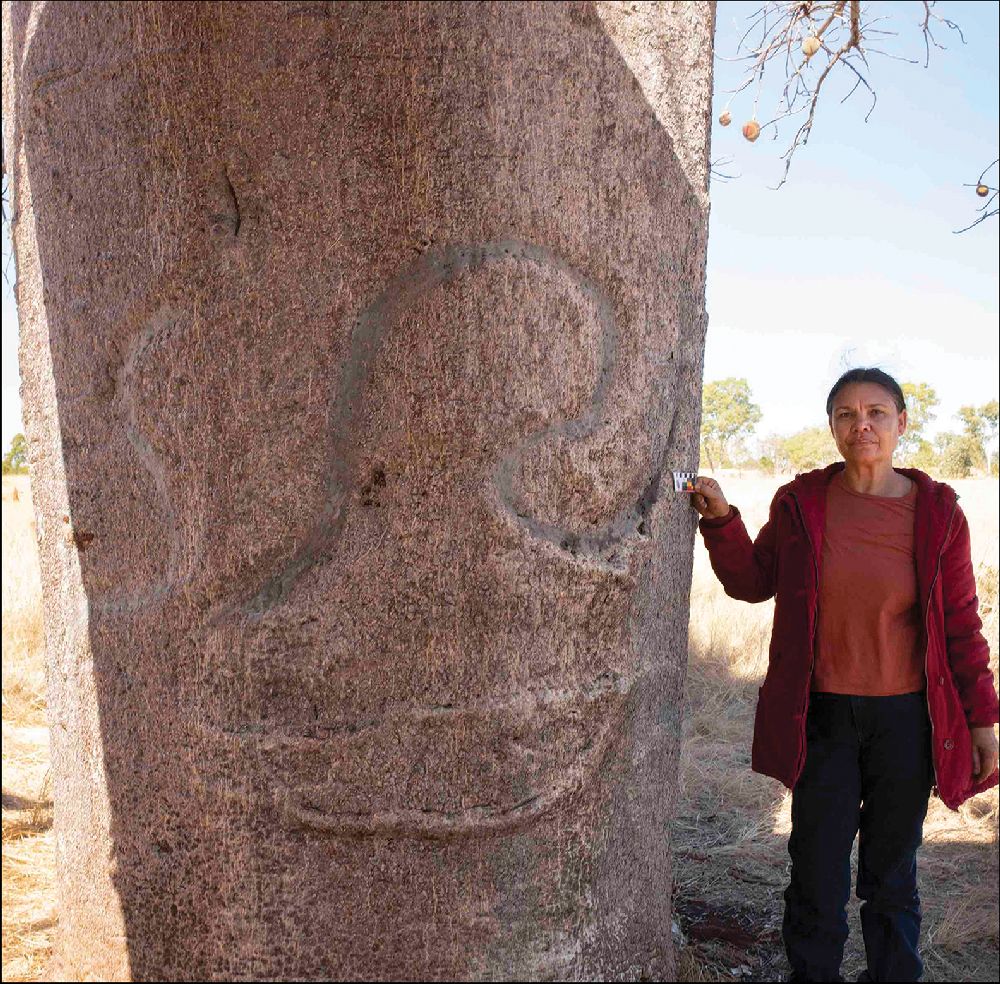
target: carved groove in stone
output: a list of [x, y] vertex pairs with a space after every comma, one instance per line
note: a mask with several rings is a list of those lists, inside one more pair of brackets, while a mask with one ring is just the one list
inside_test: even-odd
[[182, 566], [181, 534], [177, 514], [168, 487], [166, 466], [139, 427], [135, 380], [139, 365], [148, 350], [158, 344], [176, 328], [183, 314], [169, 305], [162, 305], [143, 325], [131, 342], [116, 376], [116, 389], [125, 410], [124, 429], [128, 440], [153, 481], [165, 529], [167, 558], [164, 565], [165, 574], [161, 581], [146, 586], [144, 590], [100, 595], [90, 600], [94, 608], [103, 613], [131, 612], [163, 601], [191, 578], [195, 565], [195, 551], [188, 551], [188, 562]]
[[[430, 808], [341, 812], [316, 806], [309, 790], [277, 787], [272, 794], [283, 823], [336, 836], [358, 837], [403, 836], [424, 839], [448, 839], [504, 832], [531, 826], [573, 795], [580, 793], [599, 771], [636, 680], [613, 672], [605, 672], [587, 688], [562, 688], [534, 694], [525, 694], [508, 701], [473, 701], [458, 708], [406, 708], [381, 718], [360, 722], [353, 731], [444, 714], [484, 716], [496, 713], [506, 718], [521, 714], [530, 719], [545, 709], [566, 705], [568, 709], [611, 694], [618, 698], [601, 718], [598, 733], [588, 738], [570, 767], [543, 789], [530, 792], [509, 805], [481, 804], [453, 811]], [[288, 726], [276, 729], [257, 724], [240, 734], [240, 740], [251, 734], [252, 740], [294, 749], [306, 743], [325, 740], [320, 736], [305, 736], [303, 727]]]
[[[356, 320], [348, 359], [342, 368], [340, 383], [333, 391], [330, 413], [329, 444], [332, 450], [328, 482], [329, 494], [315, 527], [291, 560], [240, 607], [245, 613], [258, 617], [285, 598], [298, 577], [331, 551], [343, 529], [354, 469], [351, 454], [353, 423], [360, 406], [373, 361], [393, 320], [420, 296], [466, 272], [472, 272], [490, 262], [507, 258], [521, 259], [556, 269], [568, 278], [594, 306], [601, 328], [601, 363], [595, 388], [587, 409], [577, 418], [566, 420], [531, 435], [500, 461], [492, 477], [504, 512], [532, 537], [550, 542], [577, 561], [615, 573], [625, 573], [628, 564], [616, 556], [615, 549], [630, 540], [647, 538], [638, 531], [658, 493], [661, 468], [655, 471], [638, 502], [627, 504], [606, 526], [582, 536], [533, 518], [515, 507], [512, 476], [518, 461], [533, 445], [552, 435], [565, 435], [576, 440], [587, 436], [600, 426], [600, 415], [610, 388], [618, 341], [610, 299], [599, 286], [549, 249], [511, 238], [488, 243], [430, 248], [393, 279]], [[233, 613], [234, 606], [228, 605], [213, 617], [214, 622]]]
[[[615, 365], [618, 337], [609, 297], [593, 282], [548, 248], [511, 239], [476, 245], [430, 248], [393, 279], [356, 319], [349, 356], [342, 368], [340, 384], [332, 390], [329, 418], [330, 468], [324, 505], [304, 543], [278, 573], [271, 576], [248, 601], [224, 601], [209, 620], [216, 623], [241, 612], [257, 618], [284, 599], [299, 576], [322, 559], [329, 559], [344, 526], [354, 470], [350, 453], [353, 424], [359, 411], [373, 361], [391, 324], [407, 306], [429, 291], [467, 272], [472, 272], [493, 261], [513, 257], [559, 270], [592, 303], [601, 328], [601, 359], [597, 381], [586, 410], [576, 418], [564, 420], [529, 435], [500, 460], [491, 479], [497, 491], [496, 506], [531, 537], [551, 543], [573, 560], [617, 575], [628, 571], [628, 560], [617, 551], [631, 541], [648, 539], [645, 521], [659, 494], [662, 465], [654, 471], [638, 501], [630, 501], [602, 527], [581, 535], [533, 517], [517, 506], [513, 476], [520, 462], [533, 446], [556, 435], [581, 440], [599, 428]], [[184, 572], [178, 570], [181, 549], [178, 519], [168, 491], [164, 464], [138, 427], [133, 379], [138, 365], [147, 350], [169, 333], [181, 315], [166, 304], [150, 317], [131, 344], [119, 372], [118, 387], [128, 411], [125, 433], [154, 481], [165, 522], [169, 555], [166, 568], [174, 573], [143, 591], [95, 599], [94, 606], [105, 612], [133, 611], [166, 598], [189, 580], [193, 570], [193, 551]], [[233, 222], [238, 230], [239, 211], [232, 194]], [[670, 408], [668, 431], [672, 434], [677, 408]]]

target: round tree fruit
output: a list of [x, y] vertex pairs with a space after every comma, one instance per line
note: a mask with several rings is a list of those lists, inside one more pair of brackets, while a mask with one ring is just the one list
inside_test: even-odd
[[746, 139], [751, 142], [755, 141], [758, 137], [760, 133], [760, 127], [756, 120], [751, 120], [744, 124], [742, 131], [743, 134]]

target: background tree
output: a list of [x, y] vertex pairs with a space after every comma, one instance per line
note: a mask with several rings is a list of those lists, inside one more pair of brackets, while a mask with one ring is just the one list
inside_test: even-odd
[[943, 478], [950, 479], [970, 478], [974, 469], [987, 467], [981, 441], [967, 433], [960, 434], [945, 432], [938, 435], [935, 440], [938, 468]]
[[992, 477], [997, 477], [1000, 470], [1000, 455], [995, 445], [997, 440], [998, 428], [998, 400], [994, 399], [983, 406], [980, 411], [984, 421], [985, 441], [987, 446], [989, 461], [989, 472]]
[[978, 443], [982, 443], [985, 430], [985, 422], [980, 408], [972, 405], [965, 405], [960, 407], [956, 414], [963, 426], [964, 433]]
[[791, 467], [785, 448], [785, 443], [787, 436], [772, 433], [767, 436], [758, 440], [760, 455], [758, 462], [758, 466], [764, 473], [769, 475], [786, 473]]
[[905, 400], [907, 415], [907, 430], [900, 438], [897, 448], [900, 463], [910, 465], [914, 456], [923, 449], [926, 443], [926, 428], [935, 418], [934, 408], [940, 403], [935, 390], [927, 383], [916, 383], [906, 382], [901, 384]]
[[910, 467], [917, 468], [931, 474], [938, 470], [939, 464], [939, 457], [933, 443], [926, 439], [922, 439], [916, 449], [912, 451], [908, 457], [903, 463]]
[[978, 407], [967, 405], [960, 407], [956, 415], [962, 423], [963, 427], [962, 439], [970, 460], [972, 469], [988, 469], [988, 459], [985, 442], [996, 432], [996, 400]]
[[995, 439], [997, 427], [997, 409], [998, 401], [994, 399], [980, 406], [964, 405], [955, 413], [962, 424], [962, 433], [947, 432], [939, 434], [935, 442], [941, 472], [946, 478], [967, 478], [974, 472], [994, 472], [993, 457], [987, 453], [986, 443]]
[[840, 460], [840, 453], [827, 425], [822, 425], [803, 429], [785, 438], [782, 444], [784, 455], [795, 470], [802, 471], [822, 467], [833, 461]]
[[701, 436], [702, 444], [712, 469], [716, 468], [716, 460], [721, 467], [729, 463], [728, 450], [732, 441], [752, 436], [755, 427], [762, 417], [760, 407], [752, 402], [750, 386], [745, 378], [730, 377], [722, 380], [706, 383], [703, 387]]
[[998, 411], [1000, 411], [1000, 406], [997, 399], [993, 399], [980, 407], [979, 412], [982, 422], [984, 441], [987, 447], [991, 447], [997, 440], [998, 428]]
[[3, 474], [23, 474], [28, 472], [28, 446], [27, 441], [23, 433], [18, 433], [12, 438], [10, 447], [2, 460], [2, 466]]

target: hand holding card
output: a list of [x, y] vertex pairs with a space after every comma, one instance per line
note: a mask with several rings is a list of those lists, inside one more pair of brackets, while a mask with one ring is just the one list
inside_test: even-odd
[[[715, 479], [696, 476], [689, 478], [690, 473], [675, 473], [675, 488], [679, 491], [691, 491], [691, 506], [704, 518], [711, 519], [722, 518], [728, 515], [730, 511], [730, 506], [723, 493], [721, 488]], [[678, 487], [677, 475], [685, 476], [683, 489]], [[690, 481], [690, 487], [686, 486]]]

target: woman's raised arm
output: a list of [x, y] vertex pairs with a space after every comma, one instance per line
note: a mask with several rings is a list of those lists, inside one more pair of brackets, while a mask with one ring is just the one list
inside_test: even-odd
[[716, 480], [698, 476], [692, 495], [692, 505], [702, 517], [699, 524], [713, 569], [728, 596], [752, 603], [762, 602], [774, 596], [776, 588], [777, 533], [781, 499], [785, 490], [784, 486], [777, 491], [771, 503], [768, 520], [752, 543], [737, 507], [728, 504]]

